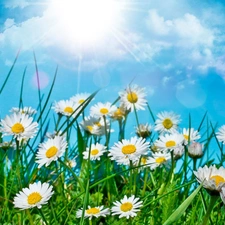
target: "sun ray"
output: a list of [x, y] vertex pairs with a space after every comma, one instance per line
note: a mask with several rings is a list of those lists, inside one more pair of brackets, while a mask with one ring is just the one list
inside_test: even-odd
[[139, 59], [128, 45], [129, 44], [130, 44], [127, 40], [127, 38], [119, 32], [117, 32], [119, 31], [115, 29], [113, 30], [112, 30], [111, 34], [112, 32], [112, 34], [115, 38], [126, 50], [128, 52], [133, 56], [136, 61], [142, 64], [140, 59]]

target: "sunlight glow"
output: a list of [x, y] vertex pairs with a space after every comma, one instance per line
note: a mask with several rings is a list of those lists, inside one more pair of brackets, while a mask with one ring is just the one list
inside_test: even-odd
[[50, 2], [49, 6], [49, 10], [55, 15], [56, 22], [60, 29], [59, 32], [63, 32], [65, 36], [75, 42], [84, 43], [92, 43], [98, 41], [105, 36], [109, 32], [111, 27], [114, 25], [119, 12], [119, 5], [117, 1], [113, 0], [55, 0]]

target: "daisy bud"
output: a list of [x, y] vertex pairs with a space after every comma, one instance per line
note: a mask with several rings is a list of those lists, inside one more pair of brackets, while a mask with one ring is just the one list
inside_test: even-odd
[[146, 138], [150, 136], [151, 134], [151, 129], [152, 129], [151, 125], [147, 124], [141, 124], [137, 127], [136, 128], [136, 133], [138, 137]]
[[203, 156], [203, 152], [202, 148], [203, 150], [203, 145], [198, 142], [193, 142], [189, 145], [188, 149], [188, 153], [191, 158], [200, 158]]
[[176, 148], [175, 148], [173, 152], [174, 154], [174, 158], [177, 160], [181, 158], [183, 156], [184, 152], [184, 146], [180, 146]]

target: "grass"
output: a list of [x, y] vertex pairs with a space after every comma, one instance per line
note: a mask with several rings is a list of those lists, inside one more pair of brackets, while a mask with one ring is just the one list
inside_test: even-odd
[[[105, 135], [101, 136], [92, 135], [80, 126], [88, 107], [92, 105], [92, 99], [98, 95], [98, 91], [90, 95], [74, 112], [75, 117], [56, 114], [51, 108], [51, 95], [57, 82], [57, 67], [54, 78], [46, 97], [42, 97], [41, 89], [38, 89], [39, 102], [35, 119], [39, 124], [39, 129], [36, 136], [26, 142], [20, 143], [11, 137], [7, 145], [3, 145], [5, 138], [0, 133], [0, 224], [13, 224], [17, 225], [32, 224], [36, 225], [43, 224], [49, 225], [78, 224], [106, 224], [117, 225], [121, 224], [137, 225], [141, 224], [148, 225], [164, 225], [175, 224], [179, 225], [214, 224], [224, 224], [225, 216], [222, 200], [210, 195], [196, 180], [193, 171], [201, 166], [214, 164], [217, 156], [218, 166], [222, 166], [224, 156], [222, 146], [216, 137], [215, 132], [217, 127], [209, 122], [206, 114], [202, 116], [197, 129], [201, 135], [200, 141], [204, 144], [204, 156], [198, 159], [191, 158], [188, 154], [188, 146], [184, 148], [185, 152], [181, 158], [175, 159], [173, 151], [171, 151], [172, 162], [169, 168], [164, 166], [151, 170], [149, 166], [135, 165], [131, 162], [129, 166], [119, 165], [110, 159], [107, 153], [114, 144], [124, 138], [129, 139], [127, 128], [127, 122], [130, 117], [134, 118], [139, 126], [138, 110], [127, 112], [124, 118], [116, 121], [110, 120], [110, 124], [117, 129], [113, 133], [106, 129]], [[46, 205], [43, 205], [41, 209], [36, 208], [21, 210], [14, 207], [13, 200], [16, 194], [24, 188], [37, 181], [51, 183], [55, 192]], [[104, 217], [93, 218], [89, 220], [84, 217], [88, 205], [94, 207], [102, 205], [106, 208], [112, 208], [113, 202], [121, 200], [125, 195], [129, 196], [134, 195], [143, 201], [142, 207], [135, 217], [127, 219], [118, 217], [111, 214]], [[46, 140], [46, 134], [52, 127], [58, 134], [65, 135], [68, 145], [63, 156], [46, 167], [39, 168], [35, 160], [39, 144]], [[92, 143], [100, 143], [106, 146], [107, 151], [99, 160], [91, 161], [90, 156], [90, 151]], [[153, 146], [155, 141], [160, 136], [153, 129], [146, 139], [150, 143], [149, 153]], [[6, 84], [13, 70], [18, 57], [17, 55], [15, 60], [0, 89], [0, 94], [8, 89]], [[210, 146], [213, 141], [217, 143], [218, 148], [221, 154], [219, 156], [211, 155]], [[21, 91], [18, 107], [23, 108], [23, 101], [24, 77], [26, 72], [25, 68], [21, 85]], [[146, 107], [154, 124], [156, 116], [148, 103]], [[83, 207], [82, 218], [76, 218], [76, 212]], [[76, 158], [76, 167], [70, 167], [69, 160]], [[88, 159], [83, 159], [83, 152], [89, 148], [89, 155]], [[37, 80], [39, 80], [37, 63], [34, 55]], [[120, 100], [116, 94], [114, 104], [118, 104]], [[191, 129], [191, 114], [187, 126]]]

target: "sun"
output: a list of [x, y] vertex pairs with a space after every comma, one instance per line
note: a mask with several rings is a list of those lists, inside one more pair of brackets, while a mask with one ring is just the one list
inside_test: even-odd
[[92, 43], [98, 41], [110, 32], [111, 28], [115, 25], [120, 9], [120, 5], [118, 1], [112, 0], [52, 0], [49, 4], [49, 9], [54, 16], [56, 25], [61, 33], [65, 36], [72, 41], [82, 43]]

